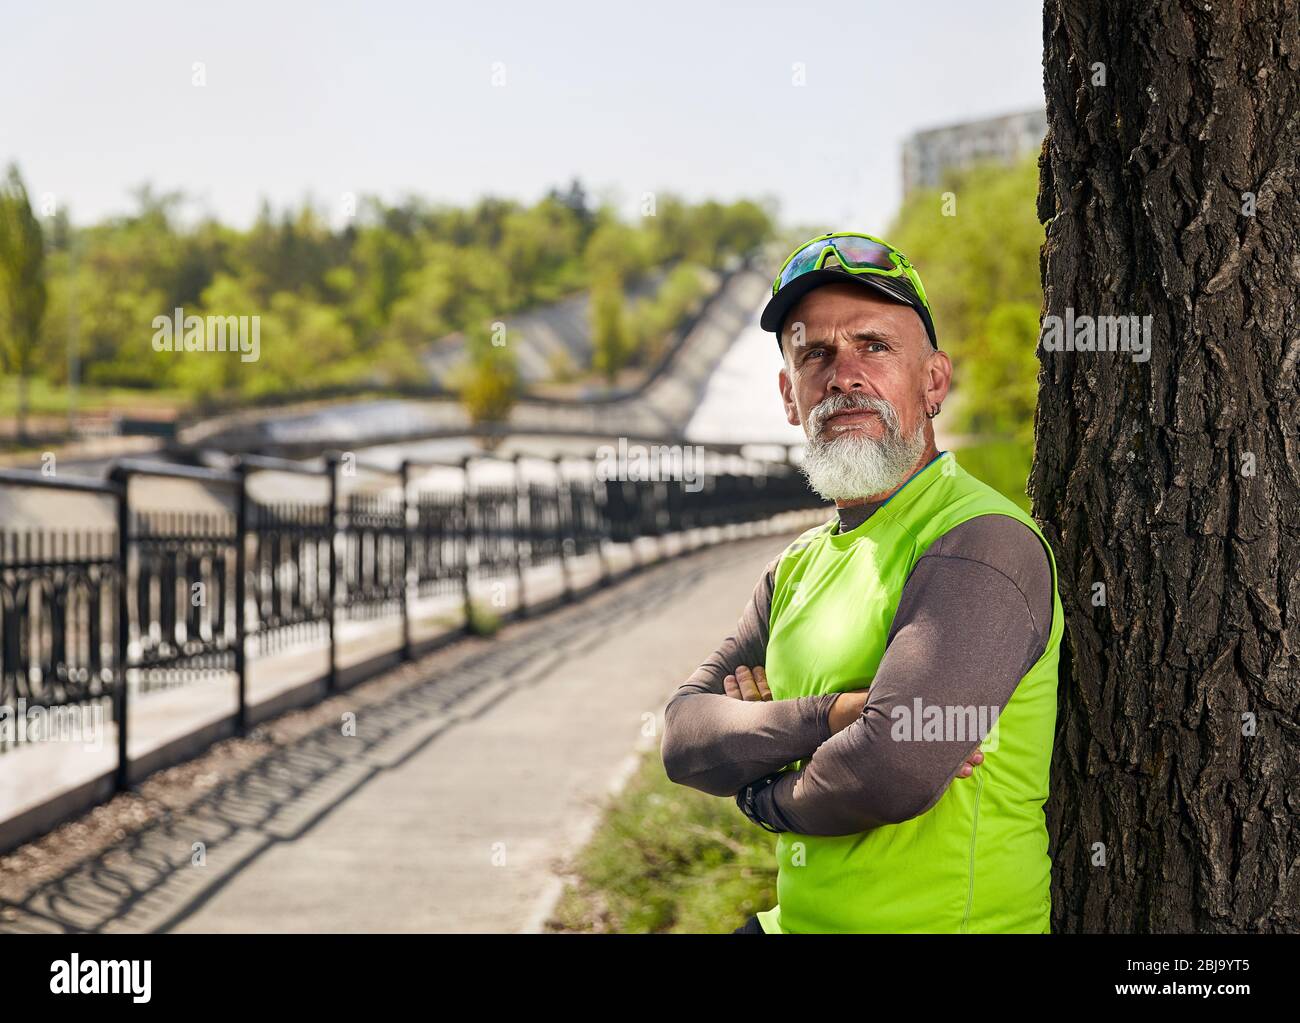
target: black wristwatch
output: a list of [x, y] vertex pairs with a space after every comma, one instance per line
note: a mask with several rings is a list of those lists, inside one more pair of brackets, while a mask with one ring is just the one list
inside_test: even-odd
[[736, 803], [745, 816], [756, 824], [772, 833], [781, 833], [780, 829], [773, 827], [758, 814], [756, 807], [756, 793], [771, 785], [781, 777], [784, 772], [776, 772], [748, 784], [741, 788], [736, 795]]

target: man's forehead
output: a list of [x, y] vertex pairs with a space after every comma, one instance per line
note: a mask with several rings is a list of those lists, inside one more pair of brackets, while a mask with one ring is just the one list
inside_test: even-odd
[[883, 317], [852, 317], [837, 321], [823, 320], [802, 322], [802, 331], [795, 331], [792, 324], [792, 336], [801, 333], [805, 341], [861, 340], [875, 338], [895, 338], [903, 335], [899, 324]]
[[879, 337], [897, 338], [906, 334], [908, 321], [917, 319], [909, 307], [881, 305], [864, 302], [856, 305], [847, 303], [809, 309], [795, 308], [785, 326], [785, 335], [797, 342], [809, 343], [833, 340], [837, 338], [857, 340]]
[[823, 285], [804, 295], [790, 311], [788, 322], [802, 321], [806, 324], [825, 322], [839, 324], [847, 320], [887, 318], [893, 320], [899, 312], [912, 313], [911, 307], [852, 283], [845, 282]]

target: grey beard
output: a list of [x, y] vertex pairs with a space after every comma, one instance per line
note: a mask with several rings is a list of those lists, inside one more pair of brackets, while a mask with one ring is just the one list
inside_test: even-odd
[[[880, 399], [863, 399], [823, 402], [810, 418], [811, 433], [801, 470], [813, 490], [826, 500], [855, 500], [893, 490], [903, 483], [926, 448], [924, 420], [910, 438], [900, 432], [897, 414], [892, 405]], [[820, 429], [826, 415], [852, 407], [870, 408], [880, 414], [885, 427], [884, 435], [878, 440], [854, 431], [847, 432], [827, 441], [821, 439]]]

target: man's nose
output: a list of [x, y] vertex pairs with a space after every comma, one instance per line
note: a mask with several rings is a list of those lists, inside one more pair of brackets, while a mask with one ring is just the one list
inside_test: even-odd
[[830, 386], [832, 393], [864, 392], [874, 394], [865, 360], [849, 349], [841, 351], [836, 359]]

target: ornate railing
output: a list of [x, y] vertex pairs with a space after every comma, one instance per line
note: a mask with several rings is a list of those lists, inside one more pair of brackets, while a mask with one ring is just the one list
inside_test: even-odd
[[[608, 546], [703, 527], [745, 523], [820, 503], [788, 464], [765, 465], [763, 473], [707, 474], [693, 490], [680, 481], [635, 482], [566, 477], [557, 464], [549, 481], [523, 480], [516, 465], [507, 482], [475, 480], [467, 460], [452, 467], [461, 473], [460, 486], [431, 486], [412, 478], [415, 462], [393, 470], [363, 467], [389, 480], [367, 492], [346, 492], [345, 477], [359, 469], [351, 458], [327, 458], [324, 468], [249, 456], [229, 472], [131, 460], [116, 462], [107, 482], [66, 480], [31, 472], [0, 469], [0, 497], [26, 489], [32, 503], [76, 492], [110, 502], [115, 529], [0, 528], [0, 706], [56, 707], [110, 701], [118, 738], [118, 785], [126, 786], [128, 702], [132, 694], [230, 676], [238, 685], [237, 730], [246, 724], [248, 660], [306, 644], [329, 643], [329, 689], [337, 687], [337, 623], [349, 620], [401, 620], [403, 657], [414, 656], [410, 622], [412, 604], [424, 598], [461, 596], [466, 630], [473, 627], [471, 583], [514, 576], [518, 584], [514, 616], [528, 613], [527, 570], [558, 565], [563, 581], [562, 599], [572, 598], [571, 559], [598, 554], [601, 584], [609, 581]], [[221, 496], [214, 511], [162, 511], [133, 505], [132, 482], [145, 476], [188, 479]], [[249, 494], [249, 476], [265, 471], [316, 477], [320, 501], [263, 502]]]
[[[0, 705], [8, 709], [11, 722], [30, 705], [48, 708], [110, 700], [118, 668], [118, 653], [115, 643], [120, 572], [115, 534], [105, 530], [0, 531]], [[15, 743], [10, 729], [0, 734], [0, 753]]]

